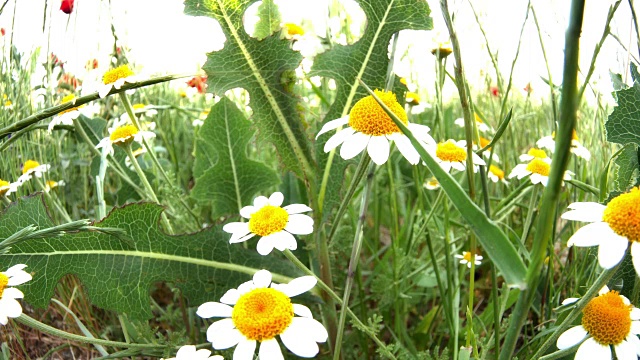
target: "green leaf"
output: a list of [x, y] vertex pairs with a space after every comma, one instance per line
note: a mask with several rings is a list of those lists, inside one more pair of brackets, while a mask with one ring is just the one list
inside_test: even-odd
[[[267, 269], [273, 273], [275, 282], [288, 282], [290, 278], [300, 276], [300, 272], [289, 263], [274, 256], [260, 256], [256, 251], [244, 249], [240, 244], [228, 244], [229, 234], [223, 232], [220, 225], [193, 234], [165, 235], [157, 226], [162, 209], [160, 205], [149, 203], [137, 203], [113, 210], [103, 221], [93, 224], [98, 227], [120, 228], [126, 233], [126, 239], [95, 231], [78, 232], [61, 236], [28, 240], [14, 246], [3, 257], [3, 268], [20, 263], [29, 265], [27, 269], [33, 276], [33, 280], [19, 287], [25, 294], [25, 301], [39, 308], [47, 307], [59, 279], [68, 274], [75, 274], [84, 285], [92, 303], [102, 308], [128, 314], [135, 319], [151, 318], [149, 292], [153, 284], [160, 281], [172, 282], [189, 300], [192, 307], [208, 301], [217, 301], [229, 288], [235, 288], [260, 269]], [[41, 194], [20, 200], [8, 208], [0, 219], [0, 240], [27, 226], [34, 225], [41, 229], [54, 226], [47, 213]]]
[[196, 180], [191, 196], [199, 201], [213, 201], [213, 207], [212, 217], [216, 218], [227, 214], [238, 214], [242, 207], [251, 203], [254, 196], [258, 193], [274, 186], [278, 183], [278, 178], [276, 173], [264, 164], [247, 158], [247, 147], [255, 131], [251, 129], [251, 124], [233, 102], [224, 96], [217, 104], [213, 106], [204, 124], [198, 132], [196, 138], [196, 149], [194, 169]]
[[637, 69], [634, 64], [631, 68], [632, 76], [634, 80], [634, 85], [629, 88], [619, 90], [614, 92], [618, 104], [609, 116], [605, 126], [608, 142], [623, 144], [633, 143], [640, 146], [640, 109], [638, 105], [640, 102], [640, 84], [638, 81], [638, 74]]
[[638, 156], [638, 146], [626, 146], [614, 160], [615, 167], [614, 174], [614, 182], [615, 190], [622, 192], [626, 192], [630, 187], [635, 185], [639, 178], [640, 164]]
[[271, 0], [263, 0], [261, 4], [258, 8], [258, 14], [259, 20], [256, 24], [253, 36], [259, 40], [262, 40], [271, 35], [280, 29], [281, 15], [277, 5]]
[[208, 76], [208, 88], [214, 93], [220, 95], [232, 88], [242, 87], [248, 91], [255, 125], [259, 131], [259, 139], [272, 143], [285, 167], [293, 171], [301, 178], [312, 176], [316, 169], [309, 139], [303, 128], [298, 109], [299, 98], [286, 89], [281, 82], [283, 74], [296, 70], [303, 57], [291, 48], [290, 42], [273, 35], [261, 41], [250, 37], [244, 29], [242, 19], [244, 12], [255, 0], [186, 0], [185, 5], [185, 13], [189, 15], [214, 17], [218, 21], [227, 39], [222, 50], [210, 53], [203, 68]]
[[[325, 118], [325, 122], [347, 115], [356, 101], [368, 94], [358, 86], [358, 78], [373, 87], [383, 89], [385, 88], [389, 60], [388, 49], [393, 34], [405, 29], [422, 30], [431, 30], [433, 26], [430, 9], [426, 1], [422, 0], [379, 0], [373, 1], [357, 0], [367, 19], [367, 24], [362, 38], [352, 45], [333, 45], [332, 49], [317, 56], [314, 62], [310, 76], [320, 76], [334, 79], [337, 90], [334, 101]], [[334, 207], [340, 203], [343, 187], [343, 174], [348, 163], [336, 158], [332, 160], [330, 173], [327, 177], [326, 189], [323, 194], [324, 198], [323, 211], [325, 215]], [[320, 169], [325, 169], [329, 158], [322, 149], [332, 133], [320, 137], [315, 145]]]

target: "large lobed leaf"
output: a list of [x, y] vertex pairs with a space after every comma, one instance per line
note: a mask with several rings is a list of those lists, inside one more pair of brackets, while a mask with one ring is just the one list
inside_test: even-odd
[[636, 65], [631, 65], [631, 72], [634, 79], [634, 85], [628, 88], [619, 90], [614, 92], [617, 99], [617, 105], [609, 116], [605, 126], [607, 137], [607, 141], [615, 143], [624, 144], [633, 143], [640, 146], [640, 86]]
[[[2, 255], [2, 269], [21, 263], [29, 265], [27, 269], [33, 276], [33, 280], [20, 287], [25, 292], [25, 301], [37, 307], [46, 307], [54, 293], [55, 286], [64, 275], [73, 274], [83, 283], [93, 304], [102, 308], [128, 314], [133, 318], [151, 318], [149, 294], [152, 284], [161, 281], [168, 281], [178, 287], [189, 300], [192, 307], [207, 301], [217, 301], [228, 289], [237, 287], [259, 269], [267, 269], [274, 273], [274, 282], [288, 282], [290, 277], [301, 276], [300, 272], [289, 263], [272, 256], [264, 257], [251, 250], [244, 249], [240, 244], [228, 244], [229, 235], [216, 226], [197, 233], [171, 236], [160, 231], [157, 225], [162, 209], [159, 205], [150, 203], [136, 203], [114, 210], [96, 226], [122, 229], [127, 237], [121, 238], [99, 232], [82, 232], [56, 237], [28, 240], [12, 247], [7, 254]], [[47, 213], [40, 194], [20, 200], [8, 208], [0, 218], [0, 240], [29, 225], [46, 228], [54, 225]]]
[[264, 164], [249, 159], [246, 154], [248, 145], [255, 131], [251, 129], [251, 124], [233, 102], [224, 96], [211, 110], [202, 127], [198, 132], [195, 141], [196, 149], [194, 169], [196, 180], [191, 196], [199, 201], [211, 201], [213, 205], [212, 217], [217, 218], [224, 215], [233, 214], [238, 214], [242, 206], [250, 204], [255, 194], [276, 185], [279, 181], [276, 173]]
[[249, 93], [254, 122], [258, 129], [260, 138], [273, 144], [284, 166], [296, 173], [301, 178], [312, 175], [315, 170], [315, 163], [311, 149], [310, 141], [304, 131], [297, 107], [299, 98], [283, 87], [282, 80], [298, 67], [303, 57], [299, 53], [292, 50], [289, 41], [281, 39], [277, 34], [258, 40], [249, 36], [244, 29], [242, 21], [245, 10], [257, 0], [186, 0], [185, 5], [185, 14], [197, 16], [208, 16], [218, 20], [227, 39], [222, 50], [210, 53], [203, 68], [208, 76], [208, 84], [210, 91], [220, 95], [232, 88], [245, 88]]

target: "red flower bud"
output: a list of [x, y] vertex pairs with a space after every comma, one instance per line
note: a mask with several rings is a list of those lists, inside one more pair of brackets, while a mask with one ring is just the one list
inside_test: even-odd
[[0, 35], [3, 36], [7, 33], [6, 32], [4, 28], [0, 28]]
[[499, 90], [496, 86], [490, 88], [491, 93], [494, 97], [498, 97], [499, 95]]
[[61, 3], [60, 10], [66, 14], [71, 14], [71, 13], [73, 10], [74, 4], [74, 0], [62, 0]]

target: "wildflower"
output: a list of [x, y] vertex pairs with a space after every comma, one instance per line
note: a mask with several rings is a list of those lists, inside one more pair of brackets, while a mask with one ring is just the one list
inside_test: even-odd
[[[158, 112], [153, 105], [146, 105], [141, 103], [137, 103], [132, 105], [132, 109], [134, 113], [137, 117], [144, 116], [150, 117], [158, 114]], [[127, 112], [126, 112], [121, 115], [121, 122], [129, 122], [130, 120], [129, 116]], [[155, 122], [153, 128], [151, 130], [155, 129]]]
[[46, 180], [44, 191], [47, 192], [48, 192], [55, 188], [66, 185], [65, 181], [63, 180], [56, 181], [52, 180], [48, 180], [47, 182]]
[[41, 164], [34, 160], [27, 160], [23, 165], [22, 171], [22, 175], [18, 179], [18, 183], [22, 184], [30, 180], [32, 176], [41, 177], [43, 173], [47, 172], [50, 168], [49, 164]]
[[[146, 153], [147, 153], [147, 149], [144, 146], [132, 151], [132, 153], [136, 159], [140, 156]], [[131, 163], [131, 159], [127, 156], [125, 159], [125, 165], [134, 172], [135, 169], [132, 162]]]
[[261, 196], [255, 197], [253, 205], [243, 207], [239, 212], [242, 217], [249, 220], [249, 222], [235, 222], [224, 225], [223, 231], [233, 234], [228, 242], [233, 243], [243, 242], [257, 235], [262, 237], [257, 244], [257, 251], [262, 255], [268, 255], [275, 248], [281, 251], [286, 249], [295, 250], [297, 246], [296, 238], [291, 234], [302, 235], [313, 233], [313, 219], [307, 215], [301, 213], [313, 210], [304, 204], [291, 204], [281, 208], [284, 197], [282, 193], [276, 191], [268, 198]]
[[531, 94], [533, 90], [530, 81], [523, 89], [527, 95], [530, 95]]
[[31, 280], [32, 276], [23, 270], [28, 265], [18, 264], [11, 267], [6, 272], [0, 272], [0, 324], [5, 325], [8, 323], [8, 318], [18, 318], [22, 313], [22, 308], [20, 304], [16, 299], [24, 297], [24, 294], [16, 288], [6, 286], [15, 286], [23, 284]]
[[254, 274], [253, 279], [242, 284], [238, 288], [227, 291], [218, 302], [208, 302], [200, 306], [196, 312], [201, 318], [221, 317], [225, 319], [214, 322], [207, 330], [207, 338], [215, 349], [225, 349], [235, 346], [234, 360], [253, 360], [257, 342], [261, 342], [258, 354], [259, 359], [282, 359], [283, 356], [276, 335], [290, 351], [301, 357], [314, 357], [319, 351], [318, 343], [327, 341], [328, 335], [322, 324], [313, 318], [310, 309], [305, 306], [292, 303], [290, 297], [296, 296], [313, 288], [317, 280], [312, 276], [299, 277], [286, 284], [271, 283], [272, 277], [268, 270], [260, 270]]
[[408, 87], [406, 78], [405, 77], [401, 77], [399, 80], [400, 83], [406, 87]]
[[[491, 156], [492, 161], [498, 163], [500, 163], [500, 159], [498, 155], [494, 152], [495, 153], [491, 154], [491, 147], [489, 147], [481, 154], [487, 159]], [[491, 143], [491, 140], [487, 139], [483, 137], [480, 137], [480, 149], [483, 149]], [[478, 150], [478, 146], [474, 143], [473, 149], [474, 151]]]
[[138, 81], [137, 77], [129, 67], [128, 65], [122, 65], [118, 67], [110, 70], [106, 72], [103, 76], [103, 85], [99, 86], [98, 92], [101, 99], [102, 98], [106, 97], [112, 89], [119, 89], [123, 86], [125, 82], [129, 83], [133, 83]]
[[[578, 138], [576, 130], [574, 130], [572, 136], [571, 146], [570, 151], [577, 156], [582, 158], [587, 161], [589, 161], [591, 155], [588, 149], [581, 145]], [[554, 131], [551, 136], [547, 136], [540, 139], [536, 143], [537, 146], [541, 148], [545, 148], [553, 152], [555, 149], [555, 137], [556, 133]]]
[[155, 137], [155, 133], [148, 131], [141, 131], [131, 124], [120, 126], [110, 128], [109, 131], [110, 135], [102, 139], [95, 148], [105, 148], [108, 153], [113, 154], [113, 144], [124, 146], [130, 145], [134, 141], [141, 143], [145, 139], [150, 139]]
[[18, 182], [12, 183], [11, 183], [5, 180], [0, 179], [0, 198], [6, 196], [10, 195], [12, 193], [17, 191], [17, 188], [22, 184]]
[[507, 185], [510, 184], [506, 180], [504, 171], [498, 167], [492, 164], [489, 168], [489, 172], [487, 174], [488, 178], [496, 184], [499, 180], [500, 181]]
[[444, 59], [451, 54], [453, 50], [449, 41], [448, 41], [444, 43], [439, 43], [438, 46], [431, 50], [431, 53], [434, 55], [440, 60]]
[[498, 87], [492, 86], [490, 89], [490, 93], [491, 91], [492, 96], [497, 97], [500, 95], [499, 92], [499, 91]]
[[439, 183], [435, 177], [431, 177], [428, 181], [425, 182], [423, 186], [428, 190], [435, 190], [441, 187]]
[[69, 90], [73, 90], [77, 89], [78, 86], [82, 85], [82, 82], [73, 75], [69, 73], [63, 73], [58, 82], [58, 86], [62, 88], [66, 88]]
[[203, 94], [206, 92], [207, 84], [206, 85], [207, 80], [207, 76], [205, 75], [198, 75], [200, 76], [196, 76], [189, 80], [186, 84], [190, 87], [197, 89], [198, 93]]
[[567, 246], [577, 246], [582, 247], [599, 246], [598, 257], [600, 266], [606, 269], [612, 268], [622, 260], [631, 241], [631, 255], [636, 272], [640, 275], [640, 188], [634, 187], [629, 192], [620, 195], [611, 200], [606, 206], [595, 202], [577, 202], [569, 205], [569, 211], [560, 216], [567, 220], [589, 222], [590, 224], [584, 226], [574, 233], [568, 241]]
[[520, 155], [519, 157], [520, 161], [524, 162], [526, 161], [530, 161], [534, 159], [539, 159], [549, 163], [551, 162], [551, 158], [549, 158], [544, 150], [536, 148], [530, 148], [530, 150], [525, 154]]
[[[476, 126], [480, 132], [486, 132], [490, 130], [490, 127], [485, 123], [483, 121], [478, 115], [477, 113], [474, 113], [475, 120], [476, 124]], [[459, 118], [454, 121], [454, 124], [460, 127], [464, 127], [465, 125], [464, 120], [463, 118]]]
[[192, 122], [192, 126], [197, 127], [199, 127], [203, 125], [204, 124], [204, 120], [208, 117], [209, 113], [209, 110], [204, 110], [200, 113], [199, 118], [193, 120]]
[[286, 23], [282, 25], [283, 35], [286, 39], [291, 40], [299, 40], [305, 33], [304, 29], [300, 26], [296, 24], [292, 23]]
[[[452, 168], [460, 171], [464, 171], [466, 167], [467, 153], [465, 140], [457, 141], [450, 139], [445, 142], [441, 142], [436, 145], [428, 146], [427, 150], [446, 172], [450, 172]], [[474, 172], [477, 171], [477, 165], [487, 165], [479, 156], [472, 152], [472, 158], [474, 166]]]
[[[615, 291], [609, 290], [606, 286], [600, 290], [599, 295], [589, 301], [582, 311], [583, 315], [581, 325], [570, 328], [561, 334], [556, 343], [557, 347], [562, 350], [576, 345], [582, 342], [575, 355], [575, 359], [612, 359], [610, 346], [613, 346], [618, 359], [637, 359], [637, 355], [640, 354], [640, 341], [637, 336], [640, 332], [640, 310], [631, 305], [629, 299]], [[570, 298], [563, 301], [563, 305], [575, 302], [578, 298]]]
[[93, 58], [95, 59], [92, 59], [88, 60], [85, 66], [85, 69], [89, 70], [88, 71], [97, 69], [99, 64], [97, 59]]
[[1, 36], [5, 36], [6, 32], [5, 28], [0, 28], [0, 34]]
[[219, 355], [215, 355], [210, 357], [211, 351], [206, 349], [195, 350], [197, 348], [193, 345], [185, 345], [180, 348], [176, 354], [176, 357], [167, 359], [165, 360], [223, 360], [223, 357]]
[[[68, 109], [61, 112], [56, 115], [49, 124], [48, 131], [51, 133], [53, 129], [56, 125], [73, 125], [73, 120], [78, 118], [81, 114], [80, 107], [75, 107]], [[75, 102], [75, 94], [70, 94], [61, 99], [61, 104], [71, 102]]]
[[[533, 184], [541, 183], [543, 186], [547, 187], [549, 173], [551, 168], [551, 163], [539, 158], [535, 158], [527, 164], [518, 164], [511, 172], [508, 177], [510, 179], [516, 177], [521, 179], [531, 174], [530, 179]], [[563, 179], [566, 180], [570, 180], [573, 172], [566, 170]]]
[[[342, 144], [340, 151], [341, 157], [346, 160], [355, 157], [366, 148], [369, 155], [376, 164], [381, 165], [388, 161], [390, 150], [390, 141], [394, 142], [405, 158], [412, 164], [417, 164], [420, 158], [418, 153], [408, 139], [372, 96], [368, 96], [359, 100], [352, 108], [348, 116], [326, 122], [316, 137], [345, 125], [349, 126], [345, 129], [341, 129], [327, 141], [323, 151], [328, 152]], [[408, 128], [422, 145], [435, 144], [435, 142], [428, 133], [430, 127], [408, 122], [407, 115], [404, 109], [398, 102], [395, 95], [391, 92], [375, 90], [375, 93], [382, 101]]]
[[3, 94], [3, 99], [4, 107], [5, 109], [9, 109], [13, 107], [13, 103], [9, 100], [7, 95], [5, 94]]
[[74, 4], [74, 0], [62, 0], [61, 3], [60, 10], [66, 14], [71, 14], [71, 13], [73, 10]]
[[405, 99], [407, 104], [412, 105], [412, 106], [419, 105], [420, 103], [421, 98], [420, 97], [417, 93], [411, 92], [407, 92], [406, 95]]
[[473, 261], [477, 267], [478, 266], [481, 265], [481, 260], [484, 258], [480, 255], [474, 254], [470, 252], [465, 251], [461, 254], [463, 255], [456, 254], [455, 257], [459, 259], [460, 259], [460, 264], [467, 265], [468, 268], [471, 268], [471, 262]]

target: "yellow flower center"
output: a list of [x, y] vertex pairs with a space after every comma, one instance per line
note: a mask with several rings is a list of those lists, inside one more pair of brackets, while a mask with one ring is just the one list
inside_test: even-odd
[[477, 113], [474, 113], [476, 123], [483, 124], [483, 122], [481, 118], [479, 117]]
[[287, 30], [288, 35], [292, 36], [295, 35], [300, 35], [300, 36], [304, 35], [305, 32], [304, 31], [301, 27], [295, 24], [291, 23], [286, 23], [285, 26]]
[[[349, 115], [349, 126], [358, 131], [367, 135], [376, 136], [389, 135], [401, 131], [398, 127], [371, 95], [359, 100], [352, 108]], [[405, 125], [408, 124], [407, 114], [402, 106], [398, 102], [394, 93], [390, 92], [375, 90], [375, 93], [382, 101]]]
[[463, 260], [467, 260], [465, 261], [470, 262], [472, 261], [471, 256], [472, 258], [472, 253], [470, 252], [465, 252], [467, 251], [463, 252]]
[[[62, 104], [74, 101], [75, 97], [76, 98], [74, 94], [69, 94], [62, 98], [61, 103]], [[74, 107], [69, 109], [68, 109], [61, 112], [57, 115], [61, 115], [78, 109], [80, 107]]]
[[434, 187], [440, 186], [439, 185], [439, 183], [435, 177], [432, 177], [427, 183], [427, 185]]
[[266, 205], [252, 215], [249, 222], [249, 228], [251, 232], [260, 236], [266, 236], [283, 230], [288, 222], [289, 216], [286, 210], [280, 207], [268, 205]]
[[449, 45], [441, 44], [436, 48], [432, 49], [431, 52], [432, 54], [437, 56], [441, 59], [445, 58], [452, 53], [452, 49]]
[[5, 107], [9, 107], [12, 106], [12, 102], [10, 100], [6, 100], [4, 104]]
[[605, 208], [603, 216], [603, 221], [607, 222], [613, 231], [618, 235], [626, 237], [628, 240], [640, 242], [640, 188], [636, 187], [629, 192], [618, 196], [610, 201]]
[[505, 175], [504, 171], [494, 165], [491, 165], [489, 170], [490, 170], [491, 173], [496, 176], [501, 180], [503, 180]]
[[7, 181], [0, 179], [0, 197], [5, 195], [8, 191], [10, 188], [10, 183]]
[[537, 174], [544, 176], [548, 176], [550, 171], [550, 165], [544, 161], [537, 158], [535, 158], [527, 165], [526, 170], [532, 173]]
[[247, 339], [261, 341], [273, 339], [277, 335], [281, 334], [291, 323], [294, 316], [293, 307], [290, 298], [280, 291], [272, 288], [257, 288], [241, 296], [233, 308], [232, 317], [232, 321], [236, 327]]
[[[576, 130], [574, 128], [572, 135], [572, 140], [578, 141], [579, 140], [577, 134]], [[556, 131], [552, 132], [552, 137], [555, 141], [556, 132], [554, 132]]]
[[406, 78], [402, 77], [401, 77], [399, 81], [399, 82], [405, 86], [407, 86], [407, 82]]
[[8, 283], [9, 279], [5, 274], [1, 273], [0, 274], [0, 298], [1, 300], [4, 290]]
[[626, 338], [630, 331], [631, 325], [631, 317], [630, 319], [631, 306], [624, 304], [623, 300], [617, 291], [610, 291], [591, 300], [585, 307], [583, 311], [582, 325], [589, 334], [599, 343], [606, 346], [619, 344]]
[[144, 108], [145, 108], [146, 105], [141, 103], [137, 103], [132, 105], [133, 110], [140, 110]]
[[46, 186], [50, 189], [52, 189], [58, 186], [58, 182], [52, 180], [48, 180], [47, 182], [46, 180]]
[[406, 95], [407, 103], [411, 104], [412, 105], [419, 105], [421, 99], [419, 95], [417, 93], [411, 92], [407, 92]]
[[36, 161], [32, 160], [28, 160], [24, 163], [22, 173], [25, 174], [29, 172], [31, 170], [41, 165]]
[[125, 78], [133, 75], [134, 74], [131, 70], [128, 65], [123, 65], [116, 68], [110, 70], [106, 72], [103, 76], [103, 83], [106, 85], [111, 84], [117, 81], [117, 80]]
[[127, 125], [116, 128], [111, 134], [110, 139], [112, 143], [117, 143], [122, 142], [128, 144], [132, 142], [134, 135], [138, 133], [138, 129], [133, 125]]
[[[483, 137], [480, 137], [480, 147], [483, 148], [491, 143], [491, 140], [487, 139]], [[488, 150], [492, 149], [490, 148], [486, 149]]]
[[527, 153], [529, 155], [534, 157], [535, 158], [540, 158], [542, 159], [547, 158], [547, 155], [545, 151], [540, 149], [535, 148], [531, 148]]
[[436, 150], [436, 156], [440, 159], [444, 161], [455, 162], [463, 162], [467, 159], [467, 154], [466, 150], [458, 146], [452, 141], [448, 141], [446, 142], [438, 144]]

